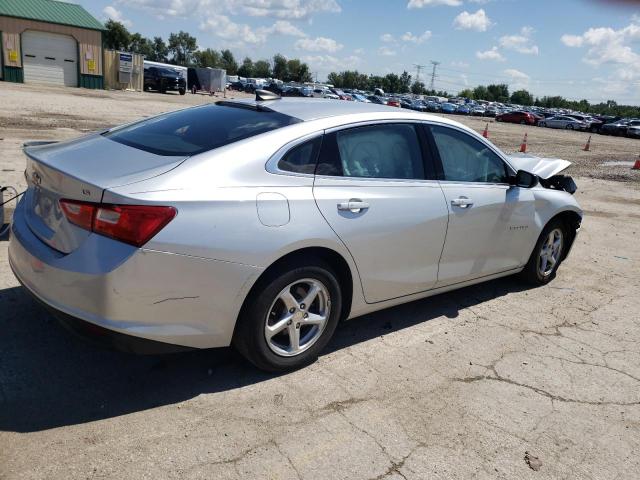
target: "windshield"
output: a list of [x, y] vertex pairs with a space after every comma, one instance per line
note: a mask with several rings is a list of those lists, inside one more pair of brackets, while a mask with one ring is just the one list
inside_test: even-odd
[[128, 146], [159, 155], [171, 156], [194, 155], [285, 126], [300, 122], [299, 119], [275, 112], [234, 106], [212, 104], [168, 113], [102, 134], [109, 139]]

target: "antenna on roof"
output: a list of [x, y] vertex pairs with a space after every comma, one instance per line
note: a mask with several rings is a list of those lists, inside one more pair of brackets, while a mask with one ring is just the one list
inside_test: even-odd
[[281, 99], [281, 97], [275, 93], [267, 90], [259, 89], [255, 91], [256, 96], [255, 100], [258, 101], [276, 100]]

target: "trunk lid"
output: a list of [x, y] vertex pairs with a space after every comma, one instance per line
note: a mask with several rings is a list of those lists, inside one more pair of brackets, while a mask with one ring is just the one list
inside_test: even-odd
[[547, 179], [567, 169], [571, 164], [571, 162], [565, 160], [544, 158], [523, 154], [513, 154], [508, 157], [512, 165], [518, 169], [534, 174], [543, 179]]
[[59, 200], [65, 198], [99, 203], [102, 199], [104, 189], [130, 184], [163, 174], [179, 165], [187, 157], [162, 156], [136, 149], [108, 139], [99, 134], [93, 134], [89, 136], [67, 142], [44, 145], [26, 145], [24, 151], [27, 157], [27, 166], [25, 172], [28, 188], [25, 195], [26, 209], [26, 220], [29, 227], [41, 240], [62, 253], [69, 253], [76, 249], [90, 233], [68, 222], [59, 205]]

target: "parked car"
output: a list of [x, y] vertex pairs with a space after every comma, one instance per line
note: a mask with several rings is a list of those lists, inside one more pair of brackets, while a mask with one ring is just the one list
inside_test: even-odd
[[456, 110], [456, 113], [461, 114], [467, 115], [471, 113], [471, 108], [468, 106], [464, 104], [463, 105], [459, 105]]
[[391, 107], [397, 107], [397, 108], [401, 107], [401, 103], [399, 99], [397, 98], [389, 98], [387, 102], [387, 105]]
[[427, 111], [427, 107], [425, 103], [421, 100], [417, 99], [418, 100], [413, 100], [411, 103], [410, 109], [416, 111], [420, 112], [424, 112]]
[[355, 102], [356, 101], [366, 103], [371, 103], [371, 101], [363, 95], [355, 93], [352, 93], [351, 95]]
[[600, 133], [604, 135], [624, 136], [626, 134], [629, 122], [626, 120], [620, 120], [610, 123], [603, 124], [600, 128]]
[[587, 115], [575, 114], [568, 114], [567, 116], [578, 120], [586, 124], [586, 129], [594, 133], [598, 133], [603, 123], [602, 121], [595, 118]]
[[178, 91], [180, 95], [184, 95], [186, 92], [186, 81], [178, 71], [166, 67], [152, 66], [144, 69], [143, 87], [145, 91], [154, 90], [164, 93], [168, 91]]
[[486, 114], [486, 110], [485, 107], [481, 106], [476, 106], [472, 108], [471, 114], [474, 116], [483, 116]]
[[524, 125], [536, 125], [536, 121], [534, 116], [530, 112], [516, 111], [511, 112], [503, 113], [496, 115], [496, 121], [500, 122], [517, 123]]
[[372, 103], [383, 105], [385, 105], [387, 104], [387, 100], [384, 98], [380, 96], [374, 95], [370, 95], [366, 98]]
[[587, 130], [589, 125], [576, 119], [568, 116], [555, 116], [539, 121], [538, 125], [541, 127], [557, 128], [561, 129], [576, 130]]
[[[107, 339], [114, 345], [151, 352], [233, 345], [259, 368], [274, 371], [290, 370], [311, 363], [330, 340], [339, 321], [446, 291], [517, 273], [534, 285], [548, 284], [567, 255], [581, 224], [582, 212], [571, 192], [576, 190], [571, 178], [560, 175], [570, 162], [529, 157], [509, 157], [470, 128], [446, 119], [372, 104], [323, 101], [319, 99], [283, 98], [258, 90], [257, 100], [222, 101], [164, 114], [69, 141], [25, 148], [28, 189], [14, 212], [8, 262], [23, 286], [73, 329]], [[426, 139], [440, 155], [429, 155], [421, 147]], [[359, 114], [357, 126], [352, 125], [354, 114]]]
[[452, 114], [456, 113], [457, 109], [457, 105], [456, 104], [448, 103], [449, 102], [440, 104], [440, 108], [442, 113]]
[[626, 132], [626, 136], [632, 138], [640, 138], [640, 120], [632, 120], [628, 122], [628, 124]]

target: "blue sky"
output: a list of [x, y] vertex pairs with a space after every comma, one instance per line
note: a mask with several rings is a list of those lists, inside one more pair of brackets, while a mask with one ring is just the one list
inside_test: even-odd
[[425, 65], [420, 77], [429, 84], [432, 60], [440, 62], [435, 88], [456, 92], [464, 88], [494, 82], [507, 82], [512, 89], [526, 88], [536, 95], [562, 95], [568, 98], [595, 101], [614, 99], [621, 103], [640, 104], [640, 2], [601, 0], [397, 0], [375, 1], [347, 0], [75, 0], [100, 19], [113, 18], [124, 22], [130, 29], [150, 37], [159, 35], [166, 38], [171, 31], [185, 30], [197, 37], [200, 48], [230, 48], [240, 61], [247, 54], [253, 59], [270, 58], [277, 52], [306, 61], [322, 81], [330, 71], [354, 69], [367, 73], [382, 74], [407, 70], [415, 77], [417, 64]]

